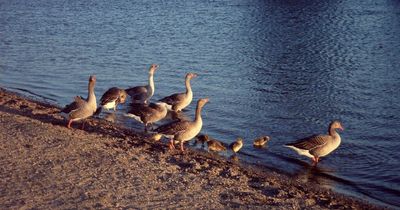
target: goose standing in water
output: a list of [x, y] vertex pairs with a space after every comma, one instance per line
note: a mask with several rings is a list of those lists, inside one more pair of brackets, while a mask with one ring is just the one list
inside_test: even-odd
[[265, 145], [270, 139], [270, 137], [268, 136], [263, 136], [261, 137], [260, 137], [254, 140], [253, 145], [253, 146], [257, 147], [261, 147]]
[[206, 136], [206, 140], [208, 151], [220, 152], [221, 151], [226, 151], [226, 148], [223, 143], [215, 139], [211, 139], [207, 134]]
[[202, 146], [205, 143], [207, 143], [207, 150], [209, 151], [213, 151], [217, 152], [222, 151], [226, 151], [226, 148], [223, 143], [217, 140], [210, 138], [209, 135], [205, 134], [201, 134], [201, 135], [196, 136], [196, 143], [198, 142], [202, 143]]
[[151, 125], [156, 122], [166, 117], [168, 111], [167, 108], [167, 104], [163, 102], [157, 102], [159, 103], [141, 104], [133, 104], [132, 103], [130, 111], [124, 116], [130, 117], [144, 124], [145, 128], [145, 132], [147, 130], [148, 125]]
[[303, 155], [311, 158], [315, 166], [319, 162], [319, 158], [327, 155], [333, 151], [339, 146], [341, 142], [341, 138], [339, 134], [335, 129], [344, 130], [340, 121], [335, 120], [330, 123], [328, 131], [328, 135], [315, 135], [301, 139], [295, 142], [284, 145], [296, 151], [299, 155]]
[[125, 103], [127, 96], [127, 94], [125, 90], [115, 87], [111, 87], [113, 88], [108, 89], [103, 95], [100, 100], [100, 107], [97, 109], [96, 114], [98, 114], [100, 113], [102, 108], [107, 109], [107, 110], [112, 109], [115, 111], [118, 104], [122, 104]]
[[242, 138], [238, 138], [237, 140], [229, 145], [230, 149], [235, 153], [236, 153], [242, 148], [243, 144], [243, 140]]
[[203, 122], [202, 123], [201, 111], [203, 107], [209, 100], [208, 98], [198, 99], [195, 115], [195, 117], [194, 121], [180, 121], [174, 122], [161, 126], [156, 129], [155, 128], [155, 132], [162, 134], [170, 138], [169, 149], [174, 149], [175, 148], [174, 144], [174, 140], [179, 141], [181, 151], [184, 151], [183, 143], [192, 139], [193, 138], [201, 131]]
[[178, 112], [182, 110], [190, 104], [192, 100], [193, 96], [192, 88], [190, 83], [191, 79], [197, 77], [198, 75], [194, 73], [187, 73], [185, 79], [186, 92], [182, 93], [176, 93], [166, 97], [165, 97], [158, 101], [161, 101], [166, 103], [170, 106], [169, 109], [173, 111]]
[[96, 112], [97, 106], [96, 97], [94, 91], [94, 89], [96, 81], [96, 77], [93, 75], [89, 77], [88, 92], [88, 96], [86, 100], [79, 96], [76, 96], [71, 104], [65, 106], [61, 111], [61, 112], [69, 114], [68, 115], [68, 122], [67, 127], [71, 129], [71, 126], [72, 122], [80, 120], [85, 119], [91, 116]]
[[129, 96], [131, 96], [133, 104], [134, 103], [148, 103], [150, 99], [153, 95], [155, 90], [154, 81], [154, 74], [157, 69], [158, 69], [159, 65], [155, 64], [151, 64], [150, 68], [149, 69], [149, 84], [144, 86], [138, 86], [130, 88], [129, 88], [125, 90]]

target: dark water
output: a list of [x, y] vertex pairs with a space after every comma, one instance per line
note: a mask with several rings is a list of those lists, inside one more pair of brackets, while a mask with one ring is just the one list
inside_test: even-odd
[[[247, 140], [239, 159], [256, 162], [284, 171], [304, 181], [313, 181], [338, 191], [358, 196], [370, 201], [398, 208], [400, 204], [400, 142], [399, 138], [400, 120], [400, 1], [272, 1], [219, 0], [209, 1], [200, 0], [174, 1], [71, 1], [55, 0], [27, 1], [23, 0], [13, 1], [0, 0], [0, 86], [41, 97], [53, 103], [63, 105], [71, 101], [74, 95], [86, 95], [88, 74], [96, 74], [98, 80], [96, 91], [98, 98], [108, 88], [114, 86], [124, 87], [145, 84], [147, 79], [147, 66], [153, 62], [161, 65], [155, 76], [156, 90], [154, 100], [184, 89], [183, 81], [184, 74], [190, 71], [197, 72], [200, 76], [192, 81], [195, 99], [208, 96], [212, 101], [205, 106], [203, 132], [229, 143], [239, 136]], [[281, 145], [310, 134], [326, 132], [328, 123], [333, 119], [341, 119], [346, 129], [341, 133], [342, 145], [315, 168], [309, 166], [309, 160], [299, 156]], [[273, 138], [266, 149], [253, 149], [251, 142], [254, 138], [266, 134]], [[137, 129], [143, 128], [139, 124], [122, 118], [119, 119]], [[193, 117], [194, 103], [185, 114]]]

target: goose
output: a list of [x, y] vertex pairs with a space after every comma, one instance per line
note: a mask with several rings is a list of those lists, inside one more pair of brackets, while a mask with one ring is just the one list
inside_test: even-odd
[[208, 150], [209, 151], [213, 151], [217, 152], [222, 151], [226, 151], [226, 147], [223, 144], [223, 143], [215, 139], [208, 138], [208, 135], [206, 141], [207, 142]]
[[193, 138], [201, 131], [203, 122], [202, 123], [201, 111], [203, 107], [209, 100], [208, 98], [203, 98], [198, 100], [196, 109], [195, 114], [195, 119], [192, 121], [185, 121], [187, 120], [172, 122], [161, 126], [154, 130], [156, 132], [162, 134], [170, 139], [169, 148], [174, 149], [175, 148], [174, 144], [174, 140], [179, 141], [180, 145], [180, 148], [182, 152], [184, 151], [183, 144], [185, 141], [189, 141]]
[[176, 93], [166, 97], [165, 97], [158, 101], [161, 101], [166, 103], [169, 105], [169, 109], [176, 112], [179, 112], [189, 105], [192, 101], [193, 95], [192, 89], [190, 83], [191, 79], [196, 77], [199, 76], [195, 73], [187, 73], [185, 79], [186, 92], [182, 93]]
[[337, 149], [341, 142], [341, 138], [339, 134], [336, 129], [343, 131], [344, 129], [342, 126], [341, 122], [337, 120], [334, 120], [329, 124], [328, 135], [325, 134], [315, 135], [301, 139], [292, 143], [286, 144], [285, 146], [290, 148], [296, 151], [299, 155], [303, 155], [308, 157], [312, 159], [314, 165], [316, 165], [319, 161], [320, 157], [323, 157], [329, 154], [336, 149]]
[[96, 97], [94, 92], [95, 82], [96, 84], [96, 79], [95, 75], [91, 75], [89, 79], [88, 90], [88, 95], [87, 99], [84, 99], [80, 96], [76, 96], [74, 97], [74, 101], [70, 104], [66, 105], [60, 112], [68, 114], [68, 122], [67, 127], [71, 129], [71, 126], [72, 122], [77, 121], [88, 118], [94, 114], [97, 108]]
[[147, 129], [148, 125], [152, 125], [152, 124], [161, 120], [166, 117], [167, 113], [167, 104], [163, 102], [157, 102], [159, 103], [141, 104], [133, 104], [132, 103], [130, 111], [124, 116], [130, 117], [144, 124], [145, 126], [145, 131], [147, 131]]
[[230, 144], [229, 147], [234, 153], [236, 153], [242, 148], [243, 144], [243, 139], [241, 138], [237, 138], [237, 140]]
[[208, 137], [209, 139], [209, 136], [205, 134], [199, 134], [198, 136], [197, 134], [195, 141], [195, 146], [197, 143], [201, 143], [203, 146], [205, 142], [206, 144]]
[[109, 89], [102, 95], [102, 96], [100, 100], [100, 106], [96, 112], [96, 114], [99, 114], [100, 113], [102, 108], [107, 109], [107, 110], [112, 109], [115, 111], [118, 104], [122, 104], [125, 103], [127, 96], [127, 95], [126, 91], [117, 87], [113, 87]]
[[261, 136], [263, 137], [256, 138], [253, 143], [253, 146], [257, 147], [261, 147], [265, 145], [270, 139], [270, 137], [268, 136]]
[[131, 96], [133, 103], [148, 103], [150, 99], [153, 95], [155, 90], [154, 81], [154, 74], [157, 69], [158, 69], [159, 65], [155, 64], [151, 64], [150, 68], [149, 69], [149, 84], [144, 86], [138, 86], [130, 88], [129, 88], [125, 90], [129, 96]]
[[155, 133], [147, 133], [143, 135], [144, 138], [153, 142], [156, 142], [161, 140], [162, 136], [161, 134]]

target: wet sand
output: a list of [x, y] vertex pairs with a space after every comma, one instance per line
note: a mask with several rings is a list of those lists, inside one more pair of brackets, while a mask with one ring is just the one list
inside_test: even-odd
[[235, 208], [268, 209], [379, 209], [383, 208], [359, 199], [339, 194], [311, 183], [305, 184], [279, 173], [242, 164], [199, 150], [189, 149], [184, 153], [178, 151], [169, 151], [165, 143], [152, 141], [141, 134], [102, 119], [92, 118], [87, 121], [85, 128], [81, 130], [81, 123], [74, 124], [72, 129], [66, 128], [66, 121], [59, 113], [60, 107], [27, 98], [0, 88], [0, 209], [66, 209], [77, 208], [114, 209], [147, 208], [153, 209], [178, 208], [191, 209], [195, 208], [214, 209]]

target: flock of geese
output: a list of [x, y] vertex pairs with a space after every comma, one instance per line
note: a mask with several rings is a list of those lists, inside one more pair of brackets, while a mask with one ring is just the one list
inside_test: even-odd
[[[67, 114], [68, 122], [66, 127], [71, 128], [71, 124], [76, 121], [82, 120], [100, 113], [104, 109], [116, 111], [116, 107], [120, 104], [125, 103], [129, 95], [132, 100], [129, 111], [124, 115], [134, 119], [142, 123], [146, 132], [150, 129], [152, 133], [156, 134], [161, 138], [164, 136], [169, 139], [169, 149], [175, 149], [175, 143], [180, 143], [180, 151], [184, 151], [183, 143], [196, 137], [196, 142], [206, 143], [209, 151], [222, 151], [227, 149], [221, 142], [211, 138], [207, 135], [199, 135], [203, 124], [201, 113], [203, 107], [210, 100], [207, 98], [202, 98], [197, 101], [194, 120], [178, 120], [165, 124], [153, 129], [153, 123], [157, 122], [163, 119], [167, 116], [168, 111], [179, 112], [191, 104], [193, 97], [193, 92], [190, 84], [190, 80], [198, 76], [194, 73], [187, 73], [185, 79], [186, 92], [176, 93], [161, 99], [156, 102], [150, 102], [155, 90], [154, 81], [154, 75], [159, 66], [155, 64], [151, 64], [149, 70], [148, 84], [143, 86], [139, 86], [123, 89], [117, 87], [113, 87], [107, 90], [100, 99], [100, 105], [98, 108], [94, 90], [96, 79], [94, 75], [90, 76], [88, 87], [88, 94], [87, 98], [76, 96], [71, 104], [67, 105], [60, 111]], [[336, 129], [343, 130], [342, 124], [337, 119], [330, 123], [328, 130], [328, 134], [322, 134], [310, 136], [285, 145], [300, 154], [312, 158], [313, 164], [318, 164], [320, 157], [326, 156], [337, 148], [341, 142], [341, 138]], [[228, 147], [236, 154], [243, 146], [243, 139], [239, 138]], [[271, 139], [267, 135], [254, 140], [254, 146], [263, 146]]]

